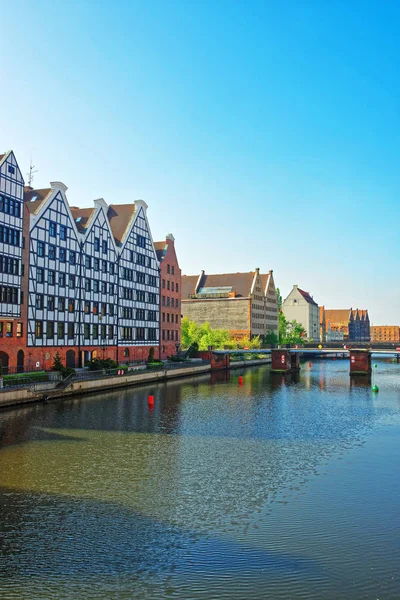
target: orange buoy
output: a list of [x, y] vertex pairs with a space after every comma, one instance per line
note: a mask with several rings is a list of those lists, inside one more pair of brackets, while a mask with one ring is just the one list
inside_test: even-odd
[[148, 404], [150, 408], [154, 407], [154, 397], [153, 395], [149, 395], [148, 398]]
[[312, 366], [312, 364], [310, 361], [308, 364], [309, 368], [313, 367]]
[[239, 386], [242, 386], [243, 382], [243, 377], [241, 376], [239, 376], [238, 380]]

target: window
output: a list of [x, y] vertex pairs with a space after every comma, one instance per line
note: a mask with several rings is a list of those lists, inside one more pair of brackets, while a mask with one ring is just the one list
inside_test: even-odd
[[73, 275], [69, 275], [69, 288], [71, 289], [75, 289], [75, 276]]
[[42, 241], [38, 241], [37, 244], [37, 253], [39, 257], [44, 257], [45, 253], [45, 243]]
[[108, 247], [107, 240], [103, 240], [102, 243], [102, 253], [107, 253]]
[[58, 311], [62, 312], [65, 311], [65, 298], [59, 298], [58, 301]]
[[49, 244], [48, 252], [48, 256], [50, 260], [55, 260], [56, 258], [56, 249], [55, 245], [51, 244]]
[[57, 334], [58, 338], [64, 338], [65, 334], [65, 326], [64, 322], [58, 322], [57, 330]]
[[43, 283], [44, 281], [44, 269], [42, 268], [37, 268], [36, 275], [36, 279], [38, 283]]
[[174, 290], [174, 282], [171, 282], [171, 288], [173, 292]]
[[51, 221], [49, 223], [49, 234], [51, 237], [55, 237], [57, 233], [57, 225], [55, 222]]
[[114, 284], [110, 283], [109, 286], [109, 295], [112, 296], [114, 295]]
[[165, 340], [165, 330], [162, 330], [162, 340]]
[[131, 249], [130, 251], [130, 261], [133, 262], [134, 262], [134, 253]]
[[99, 282], [98, 280], [94, 280], [93, 283], [93, 291], [94, 293], [98, 293], [99, 291]]
[[93, 267], [95, 271], [98, 271], [99, 270], [99, 266], [100, 262], [99, 258], [95, 257], [93, 261]]
[[68, 339], [74, 339], [74, 324], [73, 322], [69, 322], [68, 325]]
[[85, 266], [88, 270], [89, 269], [91, 268], [91, 257], [89, 255], [85, 255]]
[[101, 312], [102, 316], [106, 316], [107, 312], [107, 305], [106, 303], [102, 303], [101, 306]]
[[62, 240], [66, 240], [67, 238], [67, 227], [64, 225], [60, 225], [60, 239]]
[[48, 284], [51, 285], [55, 285], [56, 276], [56, 272], [53, 270], [49, 270], [48, 273]]
[[142, 248], [146, 248], [146, 239], [143, 235], [137, 234], [137, 240], [136, 238], [137, 244], [138, 246]]
[[171, 266], [171, 274], [174, 275], [174, 266]]
[[147, 320], [150, 321], [157, 321], [157, 315], [156, 311], [150, 310], [149, 312], [148, 310]]
[[18, 337], [22, 337], [23, 333], [23, 323], [19, 322], [18, 324], [17, 322], [16, 335]]
[[153, 328], [149, 328], [148, 331], [148, 340], [152, 341], [156, 341], [157, 339], [157, 329]]
[[164, 307], [166, 303], [165, 300], [165, 296], [162, 296], [162, 304]]
[[176, 313], [175, 318], [175, 322], [177, 325], [178, 321], [178, 316]]
[[167, 284], [167, 290], [170, 290], [170, 282], [168, 279]]
[[106, 339], [106, 325], [101, 325], [101, 339]]
[[171, 265], [167, 264], [167, 273], [170, 274], [170, 266]]
[[64, 248], [59, 248], [59, 261], [63, 263], [67, 262], [66, 261], [66, 249]]
[[136, 255], [136, 264], [144, 266], [146, 265], [146, 256], [142, 254], [138, 253]]
[[48, 296], [47, 301], [47, 307], [49, 311], [53, 311], [55, 308], [55, 297], [53, 296]]
[[113, 339], [114, 335], [114, 327], [113, 325], [109, 325], [108, 328], [108, 335], [109, 339]]
[[70, 250], [69, 253], [69, 264], [74, 265], [76, 264], [76, 253], [74, 251]]
[[137, 290], [136, 293], [136, 297], [138, 302], [145, 302], [145, 292], [140, 290]]
[[7, 322], [6, 325], [6, 337], [13, 337], [13, 323], [11, 322]]
[[147, 266], [151, 268], [152, 266], [152, 261], [151, 257], [147, 257]]
[[136, 330], [136, 340], [145, 340], [145, 329], [142, 327], [137, 327]]
[[99, 303], [97, 302], [93, 302], [93, 314], [96, 314], [96, 316], [99, 312]]
[[103, 294], [107, 294], [107, 282], [103, 281], [101, 283], [101, 293]]
[[110, 316], [114, 316], [114, 305], [110, 304], [109, 305], [109, 311], [108, 311]]
[[162, 321], [165, 322], [165, 314], [163, 311], [162, 316]]
[[107, 262], [106, 260], [102, 260], [102, 271], [103, 273], [107, 273]]
[[150, 292], [148, 294], [148, 302], [151, 304], [158, 304], [157, 297], [158, 296], [154, 293]]
[[98, 339], [99, 335], [99, 333], [98, 324], [93, 324], [92, 329], [92, 338], [94, 339]]
[[162, 288], [165, 289], [165, 279], [163, 279], [162, 282]]
[[148, 278], [148, 284], [153, 287], [157, 287], [157, 278], [155, 276], [151, 275], [149, 275]]
[[47, 321], [46, 330], [46, 335], [48, 339], [53, 339], [54, 337], [54, 322], [52, 321]]
[[167, 320], [168, 324], [170, 321], [170, 315], [171, 314], [167, 313]]
[[90, 324], [86, 323], [84, 325], [84, 338], [85, 340], [89, 340], [90, 338]]
[[61, 287], [65, 287], [66, 285], [66, 277], [65, 273], [60, 273], [59, 276], [59, 286]]
[[70, 313], [74, 313], [75, 311], [75, 300], [73, 298], [69, 298], [68, 303], [68, 312]]
[[39, 294], [37, 295], [36, 296], [36, 304], [35, 302], [36, 309], [40, 309], [39, 310], [43, 309], [44, 298], [43, 295]]
[[8, 165], [8, 171], [10, 174], [14, 174], [15, 173], [15, 169], [14, 166], [10, 165]]
[[136, 274], [136, 282], [138, 283], [145, 284], [145, 274], [137, 271]]
[[35, 337], [38, 339], [42, 339], [43, 337], [43, 321], [39, 320], [37, 321], [35, 321]]
[[177, 299], [175, 299], [175, 307], [178, 308], [179, 306], [179, 300]]
[[125, 340], [132, 340], [133, 338], [133, 331], [132, 327], [122, 327], [122, 339]]
[[125, 348], [123, 354], [124, 358], [129, 358], [129, 349], [127, 348]]
[[176, 283], [176, 286], [175, 291], [178, 292], [179, 291], [178, 287], [178, 283]]
[[100, 239], [97, 237], [95, 237], [94, 240], [94, 249], [95, 251], [99, 251], [100, 249]]
[[143, 309], [137, 309], [136, 312], [136, 319], [139, 320], [144, 320], [145, 318], [145, 310]]
[[110, 274], [114, 275], [115, 272], [114, 265], [115, 264], [111, 263], [110, 262], [109, 269]]
[[90, 292], [91, 290], [91, 280], [86, 278], [85, 281], [85, 291]]

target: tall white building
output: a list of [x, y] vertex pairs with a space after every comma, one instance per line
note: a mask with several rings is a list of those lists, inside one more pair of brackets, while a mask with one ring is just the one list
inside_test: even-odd
[[308, 339], [312, 339], [315, 341], [320, 341], [320, 331], [319, 308], [317, 304], [309, 293], [299, 288], [298, 285], [294, 285], [292, 290], [282, 304], [282, 309], [285, 316], [289, 322], [295, 320], [303, 326], [306, 332]]

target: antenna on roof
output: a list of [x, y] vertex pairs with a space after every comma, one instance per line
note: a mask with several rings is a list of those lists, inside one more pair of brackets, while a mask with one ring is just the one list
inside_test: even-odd
[[33, 181], [34, 175], [34, 174], [38, 172], [37, 168], [35, 171], [35, 165], [32, 164], [32, 159], [31, 157], [30, 164], [29, 173], [27, 174], [28, 176], [28, 185], [30, 188]]

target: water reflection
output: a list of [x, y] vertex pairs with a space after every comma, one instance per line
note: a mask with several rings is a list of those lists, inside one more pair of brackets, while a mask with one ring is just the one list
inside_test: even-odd
[[[391, 528], [380, 527], [373, 535], [393, 551], [380, 562], [367, 537], [363, 540], [364, 554], [370, 552], [385, 578], [399, 554], [393, 535], [399, 518], [394, 506], [398, 485], [391, 481], [386, 468], [399, 449], [389, 436], [386, 447], [379, 435], [379, 454], [374, 450], [368, 456], [368, 469], [360, 465], [349, 477], [345, 468], [319, 484], [323, 470], [365, 445], [365, 440], [383, 423], [398, 424], [400, 371], [397, 365], [385, 364], [379, 371], [381, 393], [376, 398], [362, 380], [350, 379], [346, 362], [316, 362], [293, 376], [273, 375], [263, 367], [173, 382], [1, 413], [0, 485], [2, 542], [0, 549], [0, 596], [6, 598], [70, 598], [72, 588], [75, 597], [94, 598], [126, 597], [173, 598], [335, 598], [339, 587], [331, 585], [332, 569], [340, 573], [343, 581], [355, 576], [358, 585], [352, 587], [352, 598], [365, 598], [362, 560], [353, 546], [355, 517], [351, 509], [363, 496], [360, 530], [371, 534], [371, 524], [383, 516], [375, 513], [374, 493], [363, 494], [364, 486], [388, 476], [391, 488], [390, 495], [375, 499], [392, 521]], [[155, 395], [155, 409], [149, 412], [147, 395]], [[396, 583], [390, 583], [388, 590], [397, 592]], [[377, 490], [388, 487], [385, 479]]]

